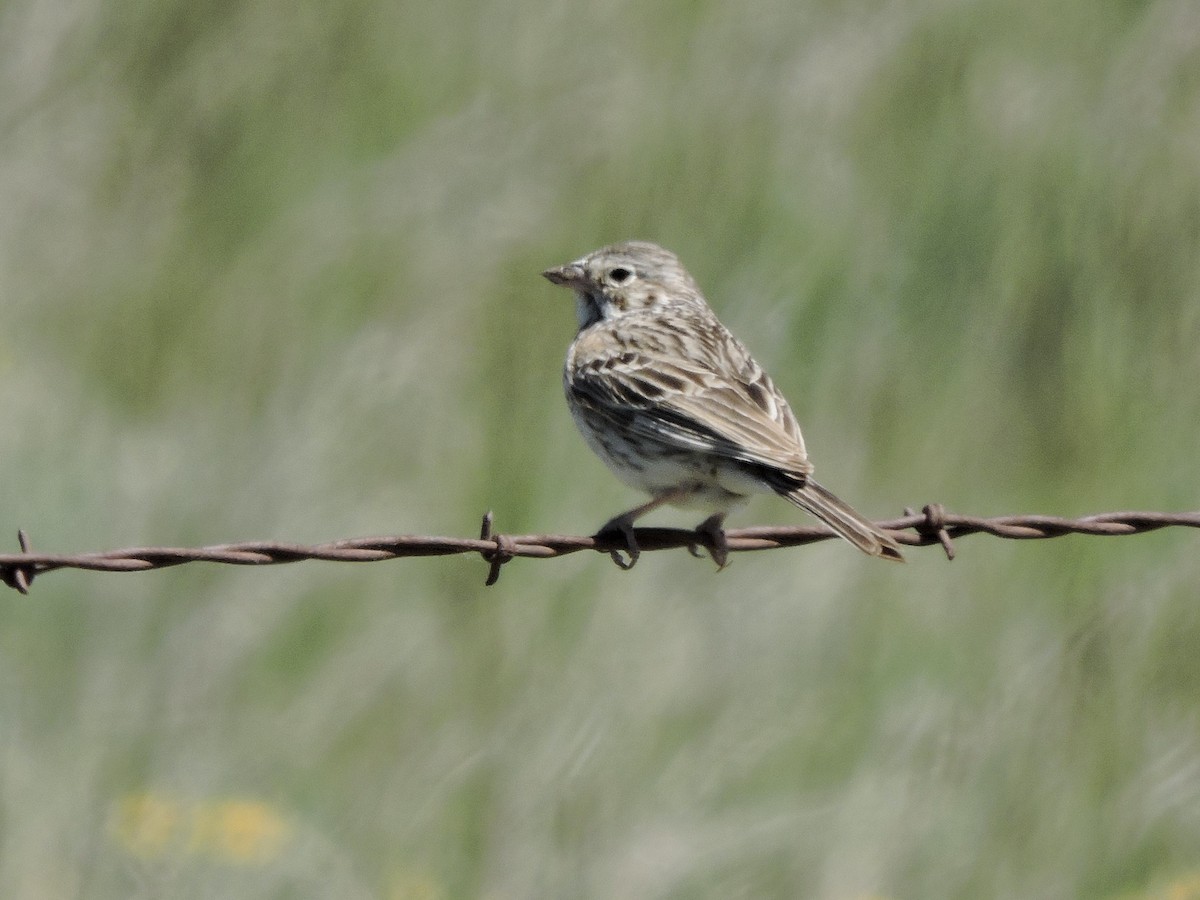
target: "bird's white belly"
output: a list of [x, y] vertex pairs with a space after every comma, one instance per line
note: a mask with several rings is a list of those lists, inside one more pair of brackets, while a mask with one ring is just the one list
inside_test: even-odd
[[585, 416], [575, 415], [575, 420], [587, 444], [623, 483], [654, 497], [682, 490], [681, 496], [670, 504], [674, 506], [724, 511], [738, 504], [751, 494], [771, 492], [762, 482], [745, 472], [731, 460], [711, 454], [671, 447], [658, 442], [649, 448], [608, 430], [599, 434]]

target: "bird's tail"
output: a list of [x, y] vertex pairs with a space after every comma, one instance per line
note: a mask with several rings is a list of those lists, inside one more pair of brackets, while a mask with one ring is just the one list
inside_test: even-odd
[[839, 498], [809, 477], [802, 486], [781, 494], [791, 502], [818, 518], [839, 535], [869, 555], [903, 563], [904, 559], [897, 543]]

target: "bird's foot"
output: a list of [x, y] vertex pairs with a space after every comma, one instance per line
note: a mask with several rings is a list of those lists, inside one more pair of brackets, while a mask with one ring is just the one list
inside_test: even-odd
[[621, 569], [627, 571], [633, 568], [640, 556], [640, 550], [631, 520], [626, 514], [614, 518], [601, 527], [595, 537], [614, 536], [619, 535], [625, 541], [625, 550], [611, 549], [609, 553], [612, 560]]
[[[728, 541], [723, 527], [724, 513], [719, 513], [710, 517], [696, 527], [695, 531], [700, 535], [706, 538], [705, 545], [708, 550], [710, 558], [716, 563], [719, 572], [727, 566], [729, 549]], [[696, 557], [700, 555], [693, 546], [691, 550]]]

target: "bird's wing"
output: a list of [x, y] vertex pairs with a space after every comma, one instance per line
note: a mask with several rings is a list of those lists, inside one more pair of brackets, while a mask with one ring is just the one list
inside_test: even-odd
[[801, 477], [811, 471], [798, 425], [785, 399], [737, 340], [725, 331], [716, 349], [687, 355], [659, 351], [652, 341], [641, 341], [643, 350], [621, 349], [622, 343], [580, 335], [565, 372], [566, 389], [574, 401], [611, 420], [614, 426], [683, 450], [691, 450], [765, 466]]

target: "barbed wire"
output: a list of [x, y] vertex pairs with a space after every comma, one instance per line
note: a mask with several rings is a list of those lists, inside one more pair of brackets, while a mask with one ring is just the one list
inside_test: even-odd
[[[553, 558], [585, 550], [607, 553], [621, 566], [627, 547], [622, 535], [605, 533], [588, 536], [544, 534], [509, 535], [493, 532], [493, 513], [484, 515], [479, 539], [416, 535], [356, 538], [311, 545], [264, 541], [223, 544], [197, 548], [147, 547], [71, 555], [34, 553], [25, 531], [19, 531], [20, 554], [0, 554], [0, 580], [25, 595], [35, 576], [61, 569], [119, 572], [147, 571], [196, 562], [257, 566], [312, 560], [367, 562], [401, 558], [479, 553], [490, 566], [485, 585], [495, 584], [504, 565], [516, 558]], [[1200, 513], [1118, 512], [1070, 518], [1041, 515], [1018, 515], [987, 518], [949, 513], [939, 504], [930, 504], [919, 513], [907, 508], [903, 517], [875, 522], [899, 543], [911, 547], [941, 545], [948, 559], [955, 558], [954, 540], [974, 533], [1019, 540], [1043, 539], [1072, 534], [1118, 536], [1144, 533], [1172, 526], [1200, 528]], [[801, 546], [837, 537], [823, 526], [758, 526], [725, 531], [728, 552], [747, 552]], [[713, 554], [712, 534], [680, 528], [641, 527], [633, 530], [641, 551], [685, 548], [698, 557], [702, 548]]]

